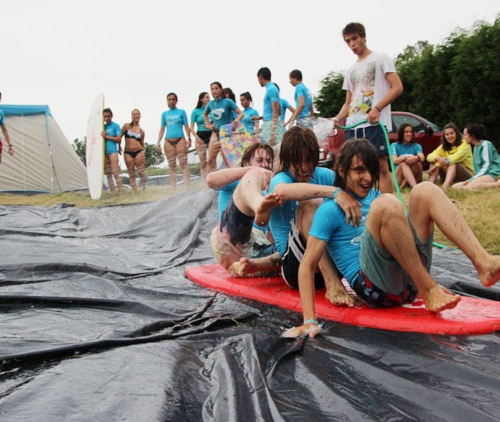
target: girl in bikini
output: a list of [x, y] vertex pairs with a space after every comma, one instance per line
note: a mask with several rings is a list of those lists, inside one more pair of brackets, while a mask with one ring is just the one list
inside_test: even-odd
[[[212, 131], [205, 126], [205, 122], [203, 118], [203, 112], [210, 99], [208, 92], [201, 92], [199, 95], [196, 107], [192, 112], [191, 116], [190, 129], [191, 133], [195, 138], [195, 146], [200, 162], [200, 169], [203, 180], [205, 180], [207, 173], [207, 148], [211, 137]], [[195, 124], [197, 129], [195, 131]]]
[[126, 123], [122, 128], [122, 133], [125, 138], [124, 158], [127, 168], [129, 176], [129, 182], [134, 192], [137, 192], [138, 189], [136, 181], [136, 169], [139, 174], [140, 180], [139, 187], [145, 191], [147, 179], [145, 172], [145, 160], [144, 145], [145, 133], [140, 127], [139, 123], [141, 115], [139, 109], [133, 109], [131, 113], [132, 119], [130, 123]]
[[[172, 188], [176, 188], [177, 181], [176, 168], [176, 162], [178, 161], [182, 171], [185, 190], [189, 188], [189, 184], [190, 170], [188, 164], [188, 151], [191, 145], [190, 131], [187, 116], [185, 111], [176, 107], [178, 99], [176, 93], [169, 93], [167, 96], [167, 103], [169, 110], [163, 112], [161, 119], [161, 127], [159, 132], [157, 148], [161, 151], [161, 141], [165, 133], [164, 151], [169, 165], [170, 184]], [[188, 135], [186, 140], [184, 132]]]

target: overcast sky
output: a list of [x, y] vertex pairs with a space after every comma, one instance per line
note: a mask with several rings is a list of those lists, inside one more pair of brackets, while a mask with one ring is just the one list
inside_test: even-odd
[[366, 26], [368, 47], [373, 50], [387, 52], [393, 59], [407, 46], [423, 40], [438, 45], [457, 28], [470, 29], [475, 22], [482, 20], [492, 23], [500, 11], [500, 7], [493, 0], [476, 0], [472, 3], [453, 0], [429, 0], [406, 2], [391, 0], [342, 2], [333, 0], [253, 0], [239, 3], [227, 0], [190, 0], [179, 2], [151, 0], [23, 0], [3, 1], [1, 7], [0, 35], [2, 42], [0, 70], [0, 88], [3, 104], [48, 104], [54, 117], [70, 142], [85, 137], [89, 110], [97, 94], [104, 91], [106, 106], [113, 110], [115, 122], [122, 124], [130, 119], [130, 111], [137, 107], [142, 113], [141, 125], [146, 132], [146, 141], [153, 143], [157, 140], [161, 114], [166, 108], [165, 95], [173, 90], [179, 97], [178, 107], [185, 109], [189, 117], [200, 92], [209, 91], [211, 81], [219, 81], [237, 94], [248, 90], [254, 98], [254, 107], [261, 113], [263, 91], [256, 79], [257, 70], [264, 65], [271, 69], [273, 81], [279, 84], [283, 96], [293, 103], [293, 89], [289, 83], [288, 74], [294, 68], [302, 70], [305, 83], [314, 95], [318, 92], [321, 80], [331, 71], [345, 71], [356, 59], [343, 42], [340, 30], [350, 21], [360, 21]]

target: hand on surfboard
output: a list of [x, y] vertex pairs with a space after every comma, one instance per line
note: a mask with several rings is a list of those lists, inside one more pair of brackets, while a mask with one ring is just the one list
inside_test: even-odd
[[307, 337], [307, 336], [312, 338], [320, 334], [322, 330], [322, 326], [312, 323], [308, 323], [303, 325], [286, 329], [282, 336], [283, 337], [288, 338]]

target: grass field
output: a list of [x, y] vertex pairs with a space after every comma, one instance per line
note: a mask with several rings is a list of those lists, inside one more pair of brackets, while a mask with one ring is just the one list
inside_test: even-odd
[[[453, 190], [451, 189], [446, 191], [448, 196], [455, 202], [455, 204], [467, 221], [475, 234], [485, 248], [491, 253], [500, 254], [500, 189], [493, 188], [488, 190], [478, 191]], [[435, 232], [435, 242], [448, 246], [455, 246], [450, 242], [437, 229]], [[407, 203], [409, 195], [409, 190], [404, 190], [402, 193], [403, 200]]]

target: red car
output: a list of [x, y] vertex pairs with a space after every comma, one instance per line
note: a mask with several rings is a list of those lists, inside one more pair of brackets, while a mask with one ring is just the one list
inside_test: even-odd
[[[422, 147], [425, 157], [441, 144], [442, 128], [422, 117], [409, 112], [397, 111], [392, 111], [392, 130], [389, 134], [389, 139], [391, 143], [397, 141], [397, 132], [400, 125], [407, 122], [413, 126], [415, 135], [415, 142], [419, 143]], [[329, 136], [320, 142], [320, 146], [323, 151], [320, 154], [320, 166], [329, 167], [333, 165], [333, 158], [339, 152], [340, 148], [345, 141], [343, 129], [337, 129], [335, 134]], [[428, 164], [425, 160], [424, 169], [428, 168]]]

